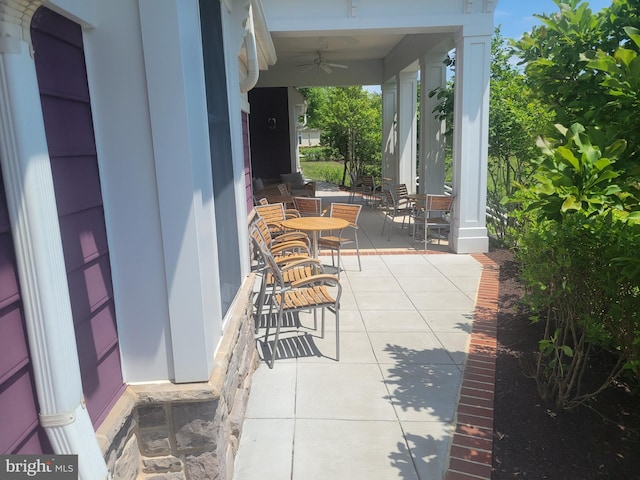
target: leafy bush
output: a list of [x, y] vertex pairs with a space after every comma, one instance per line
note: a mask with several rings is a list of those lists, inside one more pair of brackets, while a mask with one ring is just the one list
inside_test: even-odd
[[330, 183], [336, 184], [340, 184], [342, 177], [342, 168], [335, 166], [337, 167], [326, 167], [320, 170], [320, 173], [323, 181]]
[[304, 156], [304, 160], [309, 162], [328, 161], [335, 161], [337, 158], [337, 154], [332, 148], [323, 146], [316, 147], [300, 147], [300, 154]]
[[[566, 217], [563, 222], [549, 220], [529, 223], [526, 234], [520, 239], [518, 254], [527, 291], [527, 302], [535, 315], [533, 320], [545, 322], [545, 335], [541, 341], [533, 374], [542, 399], [560, 408], [571, 408], [599, 393], [626, 371], [633, 372], [637, 381], [640, 364], [640, 284], [637, 276], [625, 275], [623, 271], [627, 264], [621, 259], [640, 248], [640, 224], [618, 220], [613, 214], [588, 216], [583, 213], [575, 213]], [[605, 377], [598, 379], [584, 378], [596, 354], [604, 351], [612, 353], [615, 359]]]
[[[621, 178], [615, 167], [616, 161], [626, 148], [623, 140], [597, 145], [598, 134], [590, 135], [582, 125], [574, 124], [569, 130], [559, 125], [558, 130], [565, 138], [565, 144], [556, 146], [553, 141], [542, 138], [538, 141], [544, 155], [538, 162], [532, 185], [522, 190], [519, 196], [524, 205], [519, 217], [521, 234], [518, 240], [518, 252], [529, 305], [535, 315], [533, 320], [546, 323], [533, 373], [542, 399], [560, 408], [571, 408], [596, 395], [629, 370], [638, 378], [640, 363], [640, 278], [637, 274], [637, 264], [630, 260], [640, 246], [640, 225], [637, 221], [638, 212], [631, 211], [630, 204], [637, 203], [631, 189], [617, 183]], [[595, 354], [604, 351], [612, 353], [615, 359], [607, 375], [600, 379], [585, 378], [585, 373], [592, 363]]]

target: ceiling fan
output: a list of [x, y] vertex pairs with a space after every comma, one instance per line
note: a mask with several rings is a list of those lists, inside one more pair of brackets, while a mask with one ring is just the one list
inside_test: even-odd
[[320, 51], [318, 51], [317, 56], [313, 59], [312, 63], [300, 64], [296, 66], [301, 67], [307, 67], [301, 72], [303, 73], [313, 68], [319, 68], [328, 74], [332, 73], [334, 68], [346, 69], [349, 67], [346, 65], [334, 63], [329, 62], [325, 59]]

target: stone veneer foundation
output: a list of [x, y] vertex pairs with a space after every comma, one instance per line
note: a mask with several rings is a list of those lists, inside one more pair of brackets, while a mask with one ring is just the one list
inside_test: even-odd
[[259, 361], [253, 333], [252, 296], [255, 275], [251, 275], [239, 293], [227, 327], [215, 357], [212, 375], [207, 383], [181, 384], [163, 383], [129, 386], [96, 433], [113, 480], [151, 479], [156, 480], [232, 480], [233, 466], [245, 413], [253, 373]]

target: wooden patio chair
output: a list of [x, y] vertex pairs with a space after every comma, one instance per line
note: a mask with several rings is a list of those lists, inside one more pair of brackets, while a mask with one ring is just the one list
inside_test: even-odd
[[322, 311], [322, 336], [324, 336], [325, 322], [325, 313], [327, 309], [334, 313], [336, 324], [336, 361], [339, 361], [339, 302], [342, 290], [338, 276], [321, 273], [294, 280], [289, 283], [285, 280], [283, 271], [268, 250], [264, 249], [260, 242], [255, 242], [255, 236], [251, 235], [256, 246], [263, 258], [266, 268], [273, 277], [273, 284], [269, 302], [270, 306], [264, 339], [264, 346], [268, 344], [269, 333], [273, 311], [277, 310], [275, 328], [276, 326], [269, 364], [269, 368], [273, 368], [278, 351], [279, 336], [284, 316], [307, 310]]
[[[451, 212], [455, 198], [455, 196], [445, 195], [428, 194], [426, 197], [424, 208], [420, 207], [413, 213], [413, 232], [414, 240], [416, 237], [416, 231], [418, 227], [422, 227], [424, 231], [423, 241], [425, 250], [427, 249], [428, 235], [429, 229], [433, 230], [450, 229], [451, 219]], [[440, 244], [440, 234], [438, 237], [438, 244]]]
[[345, 229], [353, 229], [353, 238], [343, 235], [345, 228], [336, 233], [331, 231], [328, 235], [323, 235], [318, 240], [318, 244], [320, 248], [330, 249], [332, 254], [332, 265], [334, 265], [334, 251], [337, 251], [337, 266], [339, 275], [341, 263], [341, 251], [343, 246], [355, 243], [358, 261], [359, 271], [361, 271], [361, 263], [357, 233], [359, 228], [358, 221], [362, 206], [360, 205], [345, 203], [331, 203], [329, 213], [329, 217], [340, 218], [349, 221], [349, 226]]
[[294, 197], [294, 204], [295, 208], [302, 217], [311, 216], [318, 216], [322, 215], [322, 199], [318, 197], [319, 198], [303, 197]]
[[361, 178], [362, 186], [362, 194], [363, 202], [368, 203], [370, 207], [378, 206], [382, 204], [383, 199], [381, 186], [377, 184], [373, 176], [365, 176]]
[[[315, 274], [324, 273], [324, 268], [319, 260], [309, 256], [307, 247], [303, 247], [298, 240], [273, 245], [269, 245], [268, 230], [264, 228], [264, 220], [260, 219], [250, 225], [249, 234], [255, 246], [259, 245], [258, 253], [262, 256], [262, 251], [268, 251], [273, 256], [275, 261], [282, 271], [285, 282], [289, 284]], [[257, 333], [262, 315], [262, 311], [265, 301], [266, 287], [273, 287], [274, 278], [263, 263], [262, 279], [256, 302], [255, 329]]]
[[299, 217], [298, 211], [292, 208], [286, 208], [283, 203], [270, 203], [265, 205], [262, 204], [254, 206], [256, 213], [266, 221], [273, 235], [278, 235], [286, 232], [282, 225], [282, 221], [290, 218]]
[[265, 219], [257, 215], [249, 226], [250, 233], [254, 233], [252, 227], [254, 227], [264, 241], [268, 250], [276, 257], [283, 255], [291, 255], [293, 254], [310, 256], [310, 238], [303, 232], [287, 232], [274, 236]]
[[411, 218], [415, 208], [415, 202], [407, 197], [408, 198], [398, 198], [395, 187], [387, 190], [383, 190], [385, 212], [381, 236], [384, 235], [385, 229], [386, 231], [387, 220], [389, 220], [389, 225], [388, 242], [390, 240], [396, 218], [402, 218], [402, 228], [404, 228], [405, 221], [407, 217]]

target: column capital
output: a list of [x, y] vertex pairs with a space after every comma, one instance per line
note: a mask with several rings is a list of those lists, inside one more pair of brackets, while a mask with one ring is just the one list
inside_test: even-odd
[[9, 53], [21, 53], [22, 49], [22, 42], [26, 43], [31, 51], [32, 46], [31, 41], [30, 30], [31, 20], [36, 10], [42, 4], [42, 0], [0, 0], [0, 54]]
[[403, 71], [398, 74], [398, 82], [403, 83], [409, 82], [413, 82], [417, 81], [418, 77], [418, 70], [414, 71]]

